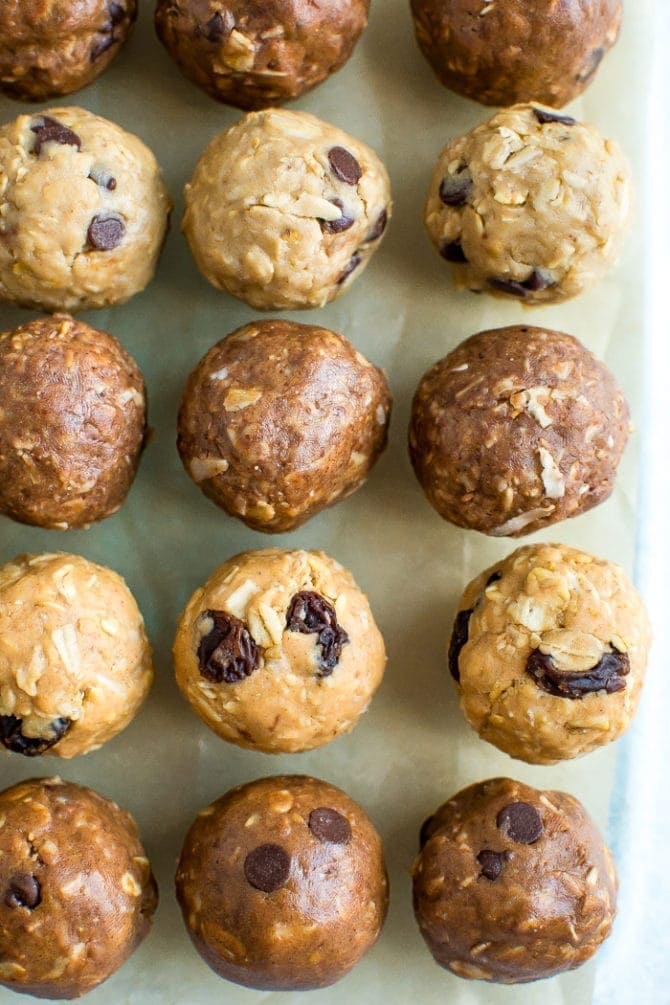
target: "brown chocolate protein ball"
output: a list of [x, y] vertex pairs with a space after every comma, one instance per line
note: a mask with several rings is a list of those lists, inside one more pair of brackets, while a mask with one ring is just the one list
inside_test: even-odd
[[216, 100], [245, 109], [260, 109], [294, 99], [318, 85], [346, 63], [367, 23], [370, 0], [269, 0], [263, 3], [249, 0], [158, 0], [154, 17], [158, 36], [184, 75]]
[[319, 511], [339, 501], [359, 488], [386, 445], [392, 397], [385, 376], [340, 334], [321, 328], [279, 319], [247, 324], [213, 346], [193, 371], [184, 390], [179, 418], [178, 449], [187, 472], [204, 493], [218, 505], [256, 530], [279, 533], [294, 529]]
[[420, 48], [441, 82], [451, 90], [487, 105], [505, 106], [532, 100], [558, 108], [573, 100], [591, 83], [604, 56], [617, 39], [622, 17], [622, 0], [506, 0], [496, 3], [489, 0], [411, 0], [416, 35]]
[[307, 776], [287, 775], [258, 780], [229, 792], [198, 815], [186, 838], [176, 876], [177, 895], [191, 940], [207, 964], [222, 977], [248, 987], [265, 990], [307, 990], [329, 986], [344, 976], [376, 942], [385, 919], [388, 899], [388, 885], [380, 836], [361, 807], [341, 790], [325, 782]]
[[0, 90], [10, 97], [25, 101], [41, 101], [73, 92], [91, 83], [108, 68], [126, 42], [137, 14], [137, 0], [21, 0], [4, 0], [0, 5]]
[[593, 821], [578, 800], [564, 792], [538, 790], [503, 777], [468, 786], [439, 808], [421, 828], [421, 851], [413, 868], [414, 908], [419, 928], [436, 962], [461, 977], [510, 984], [534, 981], [577, 968], [592, 956], [610, 933], [615, 912], [617, 881], [613, 859]]
[[145, 383], [134, 360], [111, 335], [64, 315], [38, 319], [0, 336], [0, 511], [18, 521], [46, 528], [66, 529], [84, 527], [117, 511], [125, 500], [136, 473], [144, 441], [146, 425]]
[[414, 470], [431, 505], [449, 522], [495, 536], [521, 536], [587, 511], [610, 496], [630, 429], [629, 410], [624, 397], [609, 369], [570, 335], [539, 328], [515, 326], [481, 332], [464, 341], [423, 376], [414, 398], [409, 434], [409, 449]]
[[11, 990], [50, 999], [74, 999], [91, 991], [119, 969], [148, 934], [158, 898], [157, 888], [135, 824], [130, 814], [94, 791], [55, 777], [21, 782], [0, 794], [0, 984]]

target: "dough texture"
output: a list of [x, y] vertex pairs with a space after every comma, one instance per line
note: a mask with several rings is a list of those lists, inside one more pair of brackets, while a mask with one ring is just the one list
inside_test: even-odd
[[390, 183], [384, 165], [367, 145], [307, 113], [273, 109], [249, 114], [212, 140], [198, 161], [191, 181], [186, 187], [183, 229], [196, 261], [208, 281], [259, 310], [320, 307], [339, 296], [362, 271], [379, 244], [391, 213]]
[[623, 246], [631, 218], [632, 184], [630, 168], [617, 142], [603, 138], [595, 128], [531, 105], [520, 105], [502, 110], [467, 134], [451, 141], [441, 153], [431, 183], [425, 210], [425, 224], [436, 250], [451, 264], [458, 287], [521, 299], [527, 305], [565, 301], [593, 287], [615, 263]]
[[359, 590], [349, 572], [322, 552], [267, 549], [237, 554], [217, 568], [205, 585], [194, 593], [180, 619], [174, 647], [177, 683], [197, 714], [219, 736], [238, 745], [270, 753], [295, 752], [316, 748], [353, 728], [381, 682], [386, 660], [384, 643], [364, 594]]

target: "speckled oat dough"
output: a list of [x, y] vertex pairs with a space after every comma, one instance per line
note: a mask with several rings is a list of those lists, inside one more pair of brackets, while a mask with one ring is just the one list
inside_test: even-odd
[[203, 588], [196, 590], [181, 617], [173, 649], [178, 684], [195, 711], [217, 735], [240, 746], [271, 753], [303, 751], [317, 747], [352, 729], [365, 711], [382, 678], [386, 660], [384, 642], [371, 613], [367, 598], [358, 588], [349, 572], [322, 552], [269, 549], [238, 554], [217, 568]]
[[517, 326], [481, 332], [464, 341], [423, 376], [414, 398], [409, 435], [410, 454], [414, 469], [431, 505], [446, 519], [458, 525], [496, 536], [521, 536], [588, 510], [609, 497], [629, 432], [629, 410], [621, 391], [607, 367], [573, 337], [546, 329]]
[[518, 298], [527, 306], [566, 300], [594, 286], [617, 261], [631, 219], [632, 181], [629, 166], [617, 142], [603, 138], [595, 128], [528, 104], [502, 110], [469, 133], [451, 141], [441, 153], [431, 183], [425, 210], [425, 222], [430, 238], [440, 254], [452, 264], [456, 284], [462, 288]]
[[319, 307], [336, 298], [359, 275], [378, 246], [391, 213], [390, 185], [385, 167], [369, 147], [340, 130], [308, 114], [277, 109], [251, 113], [213, 139], [200, 158], [190, 183], [186, 187], [183, 229], [199, 268], [210, 282], [259, 310]]
[[155, 18], [158, 35], [185, 76], [215, 99], [246, 109], [258, 109], [296, 98], [317, 85], [343, 66], [350, 56], [367, 22], [370, 0], [266, 0], [261, 5], [255, 0], [228, 0], [223, 6], [219, 0], [158, 0]]
[[522, 547], [472, 581], [462, 596], [449, 647], [450, 671], [459, 684], [462, 709], [469, 723], [483, 738], [512, 756], [531, 763], [549, 764], [589, 752], [613, 740], [627, 729], [636, 711], [645, 672], [650, 641], [649, 622], [642, 600], [620, 567], [564, 545], [542, 544]]
[[490, 0], [411, 0], [417, 42], [440, 80], [452, 90], [488, 105], [508, 106], [518, 102], [534, 100], [556, 107], [561, 107], [578, 96], [591, 83], [605, 54], [618, 38], [622, 14], [622, 0], [509, 0], [495, 3]]
[[0, 567], [0, 743], [9, 750], [28, 756], [49, 753], [68, 758], [96, 749], [128, 725], [145, 699], [153, 679], [151, 653], [140, 612], [123, 579], [113, 571], [74, 555], [62, 554], [22, 555]]
[[423, 936], [437, 963], [461, 977], [512, 984], [547, 978], [579, 966], [591, 957], [610, 933], [616, 906], [617, 876], [610, 851], [582, 805], [573, 797], [560, 791], [541, 791], [503, 777], [472, 785], [458, 793], [425, 822], [421, 831], [421, 851], [413, 870], [415, 914]]
[[115, 512], [122, 505], [135, 476], [147, 426], [144, 380], [135, 362], [113, 337], [63, 314], [37, 320], [0, 335], [0, 511], [19, 521], [41, 527], [64, 529], [86, 526]]
[[188, 474], [211, 500], [258, 531], [279, 532], [295, 529], [311, 516], [355, 491], [363, 482], [385, 446], [392, 397], [385, 376], [342, 336], [326, 329], [282, 320], [269, 320], [245, 325], [213, 346], [191, 374], [183, 395], [179, 418], [178, 450]]
[[259, 780], [232, 790], [199, 814], [186, 838], [177, 872], [177, 894], [189, 933], [201, 957], [222, 977], [249, 987], [267, 990], [305, 990], [330, 986], [346, 974], [376, 942], [386, 916], [388, 885], [380, 837], [363, 809], [338, 788], [308, 776], [286, 775]]
[[152, 278], [167, 228], [170, 201], [155, 158], [141, 140], [111, 122], [79, 108], [61, 107], [30, 115], [23, 115], [0, 128], [0, 300], [37, 309], [70, 311], [104, 307], [123, 302], [144, 288]]
[[11, 990], [52, 999], [70, 999], [88, 993], [119, 969], [148, 934], [158, 898], [156, 885], [136, 827], [131, 815], [92, 790], [53, 777], [22, 782], [0, 794], [0, 983]]
[[129, 34], [137, 14], [136, 0], [4, 0], [0, 6], [0, 90], [11, 97], [27, 101], [40, 101], [70, 93], [89, 84], [104, 72], [120, 51]]

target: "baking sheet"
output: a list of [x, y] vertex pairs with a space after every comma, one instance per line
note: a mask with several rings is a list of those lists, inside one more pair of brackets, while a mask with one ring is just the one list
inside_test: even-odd
[[[537, 309], [454, 291], [422, 228], [421, 206], [436, 157], [447, 140], [483, 120], [488, 112], [440, 87], [414, 45], [407, 0], [374, 0], [370, 26], [349, 65], [339, 75], [294, 105], [336, 124], [373, 145], [390, 168], [396, 209], [386, 240], [369, 268], [340, 301], [321, 310], [287, 315], [338, 329], [387, 371], [396, 400], [389, 449], [362, 491], [293, 534], [271, 539], [282, 546], [323, 548], [349, 567], [368, 594], [387, 643], [389, 664], [382, 688], [355, 733], [309, 754], [275, 757], [239, 750], [218, 740], [192, 714], [173, 683], [170, 649], [176, 620], [187, 598], [221, 560], [239, 550], [267, 546], [268, 539], [225, 516], [203, 497], [184, 474], [173, 444], [180, 391], [190, 369], [215, 340], [255, 316], [250, 308], [210, 288], [198, 273], [179, 232], [182, 189], [205, 142], [239, 116], [235, 110], [216, 105], [181, 77], [153, 36], [150, 3], [145, 0], [137, 31], [122, 57], [98, 84], [61, 103], [78, 103], [136, 132], [155, 150], [176, 203], [174, 222], [157, 277], [148, 290], [123, 307], [82, 316], [116, 335], [135, 356], [148, 380], [151, 422], [157, 433], [122, 512], [88, 532], [48, 532], [0, 522], [0, 560], [22, 551], [68, 550], [109, 565], [125, 576], [144, 613], [156, 654], [157, 682], [145, 708], [125, 733], [94, 754], [68, 762], [0, 756], [1, 787], [31, 776], [55, 773], [94, 787], [128, 807], [137, 818], [163, 895], [152, 934], [124, 969], [86, 999], [94, 1005], [204, 1005], [219, 1000], [249, 1005], [269, 996], [222, 982], [211, 973], [189, 944], [173, 894], [173, 872], [184, 834], [197, 810], [235, 784], [275, 772], [308, 772], [341, 786], [366, 807], [384, 837], [391, 882], [389, 919], [378, 945], [349, 976], [330, 990], [278, 997], [282, 1003], [424, 1003], [544, 1005], [592, 1001], [596, 964], [540, 985], [507, 988], [460, 980], [435, 966], [412, 919], [409, 873], [421, 821], [458, 788], [485, 777], [507, 774], [540, 786], [566, 789], [581, 798], [603, 828], [607, 824], [615, 770], [616, 745], [560, 767], [538, 768], [514, 761], [483, 742], [465, 725], [445, 666], [444, 649], [460, 590], [471, 577], [515, 546], [458, 529], [441, 521], [424, 500], [406, 458], [406, 429], [412, 392], [423, 371], [470, 333], [484, 328], [527, 321], [572, 332], [609, 363], [626, 391], [636, 420], [641, 416], [644, 252], [642, 214], [618, 268], [595, 291], [560, 306]], [[623, 143], [640, 178], [644, 141], [653, 0], [628, 4], [621, 42], [604, 62], [594, 85], [571, 110]], [[629, 446], [612, 499], [593, 512], [528, 539], [557, 539], [633, 567], [639, 433]], [[27, 319], [27, 313], [0, 307], [2, 330]], [[23, 108], [0, 98], [0, 120], [7, 121]], [[16, 1000], [11, 992], [0, 990], [0, 1004]]]

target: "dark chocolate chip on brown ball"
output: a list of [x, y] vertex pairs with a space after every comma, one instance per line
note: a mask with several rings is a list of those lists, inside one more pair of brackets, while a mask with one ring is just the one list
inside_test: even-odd
[[356, 158], [347, 150], [343, 147], [337, 146], [330, 149], [328, 156], [329, 164], [334, 175], [340, 180], [349, 185], [356, 185], [362, 176], [362, 169], [360, 164]]
[[541, 816], [535, 807], [529, 803], [520, 801], [509, 804], [501, 809], [496, 818], [496, 824], [501, 833], [515, 843], [530, 845], [535, 843], [541, 838], [544, 828]]
[[5, 905], [10, 908], [25, 908], [32, 911], [41, 904], [41, 885], [35, 876], [21, 872], [11, 878], [4, 900]]
[[506, 861], [508, 857], [508, 852], [499, 852], [488, 849], [482, 849], [477, 856], [477, 860], [481, 867], [481, 876], [491, 881], [498, 879], [502, 873]]
[[223, 39], [230, 35], [235, 26], [235, 19], [231, 11], [226, 9], [221, 12], [217, 12], [203, 25], [199, 29], [200, 33], [209, 41], [213, 43], [219, 43]]
[[289, 854], [279, 845], [272, 843], [267, 843], [257, 847], [246, 856], [244, 864], [244, 873], [248, 883], [257, 890], [266, 893], [272, 893], [284, 886], [289, 877], [291, 861]]
[[308, 821], [308, 826], [313, 835], [319, 840], [325, 843], [345, 844], [350, 841], [352, 834], [351, 827], [348, 820], [336, 810], [326, 807], [319, 807], [311, 812]]
[[237, 683], [249, 677], [260, 665], [261, 651], [243, 621], [226, 612], [209, 610], [202, 615], [201, 622], [211, 621], [212, 625], [207, 634], [202, 637], [198, 646], [197, 655], [201, 675], [214, 683]]

